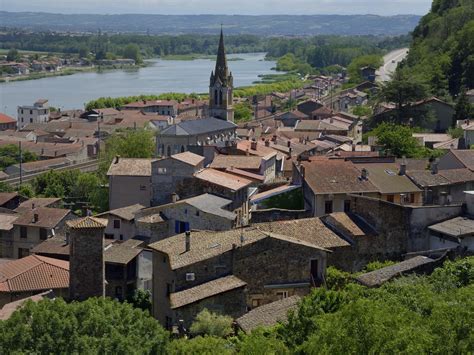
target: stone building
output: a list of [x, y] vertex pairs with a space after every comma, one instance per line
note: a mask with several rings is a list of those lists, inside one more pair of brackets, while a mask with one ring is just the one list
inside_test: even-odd
[[234, 121], [233, 98], [233, 77], [228, 68], [225, 50], [223, 32], [221, 28], [220, 38], [215, 69], [211, 74], [210, 78], [209, 95], [209, 115], [219, 119], [232, 122]]
[[223, 231], [233, 229], [237, 224], [237, 214], [227, 208], [232, 204], [231, 200], [226, 199], [210, 194], [203, 194], [198, 196], [177, 201], [173, 203], [163, 205], [142, 210], [135, 216], [137, 223], [137, 235], [141, 238], [145, 237], [152, 242], [158, 241], [167, 237], [185, 232], [191, 230], [204, 230]]
[[105, 294], [105, 277], [104, 246], [104, 232], [108, 221], [92, 217], [85, 217], [85, 218], [67, 222], [68, 230], [66, 238], [69, 244], [70, 252], [70, 274], [69, 297], [72, 300], [83, 301], [91, 297], [103, 297]]
[[136, 213], [145, 208], [143, 205], [137, 204], [129, 206], [105, 212], [95, 216], [101, 218], [108, 220], [107, 226], [105, 232], [105, 239], [123, 240], [127, 240], [132, 238], [136, 235], [135, 216]]
[[[249, 309], [294, 295], [306, 295], [314, 287], [321, 284], [325, 274], [327, 249], [322, 248], [318, 245], [307, 241], [261, 231], [255, 227], [239, 230], [233, 230], [224, 232], [194, 231], [168, 238], [150, 245], [153, 252], [153, 315], [165, 326], [170, 327], [182, 319], [187, 327], [201, 309], [202, 302], [206, 300], [206, 307], [213, 311], [230, 314], [234, 317], [241, 316]], [[188, 295], [186, 303], [178, 302], [183, 295]], [[246, 299], [243, 305], [241, 299]]]
[[151, 167], [154, 160], [149, 159], [122, 158], [117, 155], [112, 162], [107, 173], [109, 184], [109, 209], [114, 210], [119, 208], [126, 207], [136, 204], [140, 204], [145, 207], [149, 207], [152, 198], [151, 177]]
[[152, 164], [152, 189], [153, 193], [152, 198], [152, 205], [157, 206], [163, 204], [171, 203], [173, 200], [173, 195], [179, 190], [181, 185], [186, 185], [196, 172], [204, 168], [204, 157], [190, 152], [185, 152], [183, 153], [175, 154], [159, 160], [155, 160]]

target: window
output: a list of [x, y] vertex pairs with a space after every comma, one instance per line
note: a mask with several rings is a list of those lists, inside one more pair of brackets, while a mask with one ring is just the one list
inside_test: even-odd
[[33, 114], [33, 110], [30, 110], [30, 115], [32, 115]]
[[113, 221], [113, 228], [116, 229], [120, 229], [121, 225], [121, 221], [116, 219], [116, 220]]
[[387, 195], [387, 201], [393, 203], [394, 201], [394, 196], [393, 194], [391, 195]]
[[416, 194], [412, 193], [410, 195], [410, 203], [413, 203], [411, 204], [415, 203], [415, 195]]
[[40, 228], [39, 235], [40, 235], [40, 239], [42, 240], [46, 240], [48, 236], [48, 232], [46, 228]]
[[165, 168], [158, 168], [158, 174], [165, 174], [167, 173], [167, 169]]
[[189, 222], [175, 221], [175, 233], [180, 234], [190, 230]]
[[196, 216], [200, 216], [200, 211], [198, 210], [196, 210]]
[[20, 229], [20, 238], [27, 238], [27, 227], [23, 226], [21, 226]]
[[33, 123], [33, 118], [30, 118], [30, 123]]
[[106, 233], [104, 234], [105, 238], [106, 239], [114, 239], [114, 235], [112, 234]]
[[124, 235], [120, 234], [119, 238], [122, 242], [123, 238], [123, 236]]
[[288, 291], [280, 291], [276, 293], [276, 294], [280, 301], [281, 300], [287, 298], [288, 298]]
[[333, 212], [333, 201], [325, 201], [325, 214], [329, 214]]
[[18, 258], [20, 259], [29, 255], [30, 253], [29, 254], [29, 249], [25, 248], [19, 248], [18, 251]]
[[344, 212], [350, 212], [350, 208], [351, 202], [350, 200], [345, 200], [344, 203]]
[[140, 189], [141, 191], [145, 191], [146, 190], [146, 186], [144, 185], [140, 185]]

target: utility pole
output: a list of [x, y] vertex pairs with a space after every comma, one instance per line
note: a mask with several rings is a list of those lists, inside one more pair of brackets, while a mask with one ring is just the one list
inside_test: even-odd
[[97, 157], [99, 161], [100, 159], [100, 145], [101, 139], [100, 122], [100, 118], [98, 118], [98, 140]]
[[19, 185], [21, 188], [23, 175], [22, 168], [22, 148], [21, 141], [19, 141], [19, 160], [20, 176], [20, 180]]

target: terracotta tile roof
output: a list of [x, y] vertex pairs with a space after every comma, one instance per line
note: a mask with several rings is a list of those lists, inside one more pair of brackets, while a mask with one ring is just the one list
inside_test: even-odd
[[5, 263], [0, 265], [0, 293], [5, 292], [20, 292], [53, 289], [69, 288], [69, 262], [65, 261], [36, 255], [31, 255], [24, 258]]
[[239, 169], [234, 168], [230, 167], [232, 168], [226, 168], [225, 171], [227, 173], [239, 176], [260, 182], [264, 182], [265, 180], [265, 176]]
[[279, 322], [287, 322], [288, 311], [296, 309], [301, 298], [296, 295], [290, 297], [264, 305], [258, 307], [250, 311], [246, 314], [236, 320], [237, 323], [244, 332], [249, 333], [253, 330], [259, 327], [269, 327], [275, 325]]
[[121, 218], [125, 220], [130, 221], [134, 219], [137, 212], [145, 208], [146, 207], [140, 204], [135, 204], [133, 205], [124, 207], [108, 211], [97, 215], [96, 217], [104, 217], [108, 215], [113, 215]]
[[316, 194], [358, 193], [369, 192], [378, 192], [378, 190], [369, 180], [361, 179], [361, 174], [356, 167], [352, 163], [338, 160], [315, 160], [308, 162], [303, 162], [300, 164], [304, 167], [305, 173], [305, 181], [313, 191]]
[[108, 221], [104, 219], [93, 217], [88, 216], [88, 217], [72, 220], [67, 222], [67, 226], [72, 229], [99, 229], [106, 228]]
[[18, 196], [18, 193], [16, 192], [1, 192], [0, 195], [0, 205], [4, 205], [5, 204], [14, 198]]
[[249, 140], [243, 140], [237, 142], [237, 149], [243, 152], [247, 152], [247, 151], [252, 155], [256, 155], [261, 157], [265, 157], [273, 153], [277, 153], [279, 152], [271, 147], [266, 147], [262, 141], [258, 141], [257, 144], [256, 149], [252, 149], [252, 142]]
[[224, 187], [233, 191], [237, 191], [252, 184], [252, 181], [238, 176], [220, 171], [215, 169], [207, 168], [193, 175], [198, 179], [217, 185]]
[[134, 102], [124, 105], [125, 108], [141, 108], [157, 106], [174, 106], [178, 105], [178, 102], [174, 100], [144, 100], [140, 101]]
[[119, 158], [117, 163], [115, 157], [111, 164], [107, 173], [107, 176], [151, 176], [151, 167], [153, 159], [124, 158]]
[[[35, 209], [27, 208], [17, 208], [18, 217], [14, 223], [15, 225], [36, 227], [47, 228], [51, 229], [56, 227], [71, 211], [67, 209], [54, 208], [44, 207], [36, 207]], [[37, 221], [35, 221], [35, 215], [37, 215]]]
[[[189, 251], [185, 253], [185, 234], [180, 234], [154, 243], [149, 245], [150, 248], [167, 254], [170, 260], [170, 265], [173, 270], [181, 268], [188, 265], [220, 255], [229, 251], [236, 245], [240, 247], [252, 244], [266, 238], [272, 238], [325, 251], [327, 250], [315, 244], [299, 239], [262, 231], [257, 228], [250, 227], [242, 230], [238, 229], [223, 232], [205, 231], [191, 231], [191, 247]], [[243, 234], [243, 243], [241, 238]]]
[[62, 198], [42, 198], [36, 197], [38, 198], [31, 198], [21, 203], [18, 208], [20, 209], [22, 208], [26, 208], [30, 209], [34, 207], [47, 207], [53, 204], [55, 204], [63, 200], [60, 199]]
[[182, 307], [210, 297], [230, 291], [239, 288], [245, 287], [246, 283], [233, 275], [229, 275], [188, 289], [179, 292], [171, 293], [170, 296], [171, 308], [174, 309]]
[[412, 272], [424, 265], [429, 264], [435, 262], [435, 260], [424, 256], [416, 256], [416, 257], [403, 261], [399, 263], [376, 270], [359, 276], [355, 279], [365, 286], [370, 287], [377, 287], [390, 280], [405, 273]]
[[183, 162], [192, 166], [196, 166], [203, 162], [205, 158], [199, 155], [195, 154], [191, 152], [185, 152], [177, 154], [171, 156], [171, 158]]
[[224, 169], [233, 167], [238, 169], [257, 170], [259, 169], [262, 161], [262, 158], [258, 156], [234, 155], [217, 155], [211, 163], [210, 167], [216, 169]]
[[341, 127], [337, 126], [337, 125], [326, 122], [322, 120], [303, 120], [298, 122], [298, 123], [295, 127], [295, 132], [300, 131], [347, 131], [348, 127], [347, 126]]
[[341, 238], [324, 225], [319, 218], [314, 217], [312, 218], [298, 219], [294, 220], [269, 222], [254, 224], [254, 226], [263, 231], [284, 235], [303, 240], [327, 249], [338, 247], [351, 246], [348, 242]]
[[1, 113], [0, 114], [0, 124], [16, 123], [17, 121], [13, 118], [5, 114]]

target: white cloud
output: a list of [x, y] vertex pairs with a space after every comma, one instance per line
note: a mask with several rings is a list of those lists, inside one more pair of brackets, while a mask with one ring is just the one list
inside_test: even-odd
[[425, 14], [430, 8], [431, 0], [301, 0], [98, 0], [1, 0], [1, 10], [8, 11], [35, 11], [65, 13], [99, 13], [110, 14], [114, 13], [181, 14], [248, 14], [252, 15], [269, 14], [373, 14], [385, 15], [406, 14]]

